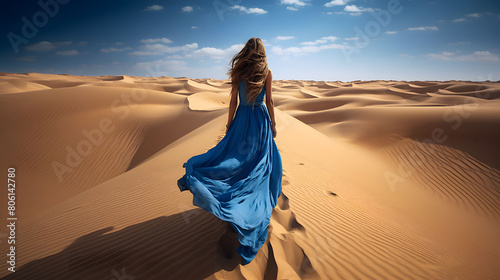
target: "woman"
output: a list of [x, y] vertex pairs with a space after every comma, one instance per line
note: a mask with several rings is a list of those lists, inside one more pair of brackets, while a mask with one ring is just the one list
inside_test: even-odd
[[[240, 52], [234, 56], [230, 63], [231, 67], [230, 74], [232, 88], [226, 134], [218, 144], [203, 154], [192, 157], [182, 166], [186, 168], [186, 174], [177, 182], [181, 191], [190, 190], [193, 195], [193, 204], [200, 207], [221, 219], [229, 222], [238, 235], [239, 245], [237, 251], [243, 258], [243, 265], [248, 264], [255, 256], [267, 238], [271, 214], [281, 193], [282, 171], [282, 161], [274, 139], [277, 135], [272, 94], [272, 73], [268, 68], [265, 49], [260, 38], [250, 38]], [[236, 110], [238, 97], [239, 105]]]

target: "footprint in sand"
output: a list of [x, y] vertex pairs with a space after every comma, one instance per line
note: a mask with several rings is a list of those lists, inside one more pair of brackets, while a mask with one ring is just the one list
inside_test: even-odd
[[[305, 228], [297, 221], [295, 213], [291, 210], [288, 196], [283, 191], [278, 199], [277, 204], [272, 213], [270, 227], [270, 235], [271, 235], [269, 248], [273, 253], [268, 260], [268, 266], [276, 265], [277, 261], [273, 259], [276, 252], [279, 256], [287, 258], [287, 254], [290, 254], [290, 259], [286, 261], [294, 270], [296, 274], [299, 278], [310, 278], [318, 274], [311, 263], [310, 259], [304, 251], [302, 247], [297, 244], [294, 239], [297, 233], [300, 235], [305, 234]], [[291, 183], [286, 179], [287, 175], [283, 175], [282, 185], [286, 188]]]
[[339, 196], [337, 194], [331, 191], [325, 191], [323, 192], [327, 195], [335, 196]]

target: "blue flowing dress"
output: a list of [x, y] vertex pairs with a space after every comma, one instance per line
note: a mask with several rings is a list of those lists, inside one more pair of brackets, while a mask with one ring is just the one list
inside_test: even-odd
[[218, 144], [203, 154], [193, 156], [184, 163], [185, 173], [177, 182], [180, 191], [190, 190], [193, 196], [193, 204], [213, 214], [222, 220], [230, 222], [238, 235], [239, 245], [237, 252], [242, 256], [244, 265], [253, 260], [258, 251], [266, 241], [272, 210], [275, 207], [282, 188], [282, 163], [280, 154], [272, 135], [272, 123], [264, 99], [266, 91], [264, 86], [253, 104], [246, 99], [246, 85], [242, 80], [239, 85], [239, 105], [224, 137]]

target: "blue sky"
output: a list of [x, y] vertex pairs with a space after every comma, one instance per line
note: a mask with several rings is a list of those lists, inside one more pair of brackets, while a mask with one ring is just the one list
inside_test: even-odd
[[1, 10], [0, 71], [19, 73], [32, 72], [81, 75], [114, 75], [163, 76], [225, 79], [229, 60], [250, 37], [258, 37], [264, 40], [269, 62], [275, 79], [295, 79], [340, 81], [383, 79], [404, 80], [500, 80], [500, 5], [498, 1], [444, 0], [438, 1], [416, 0], [287, 0], [249, 1], [241, 0], [121, 1], [42, 0], [38, 1], [13, 1]]

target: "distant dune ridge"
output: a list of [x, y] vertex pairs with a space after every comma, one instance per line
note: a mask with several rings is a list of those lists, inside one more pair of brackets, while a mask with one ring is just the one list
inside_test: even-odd
[[[364, 81], [344, 82], [326, 81], [278, 80], [273, 83], [278, 135], [276, 141], [283, 160], [283, 192], [273, 213], [267, 241], [250, 264], [241, 267], [234, 233], [227, 231], [227, 223], [192, 205], [192, 194], [179, 192], [176, 182], [183, 174], [182, 163], [190, 157], [205, 152], [224, 137], [230, 87], [226, 80], [127, 76], [78, 76], [30, 73], [24, 74], [0, 73], [0, 124], [2, 139], [2, 167], [5, 175], [8, 167], [16, 167], [17, 226], [16, 231], [16, 273], [9, 273], [6, 261], [0, 263], [0, 278], [5, 279], [114, 279], [127, 275], [142, 279], [500, 279], [500, 82]], [[1, 226], [0, 247], [4, 259], [8, 248], [6, 227]], [[1, 190], [2, 205], [6, 205], [7, 191], [5, 185]], [[6, 221], [6, 212], [3, 208], [1, 221]]]

